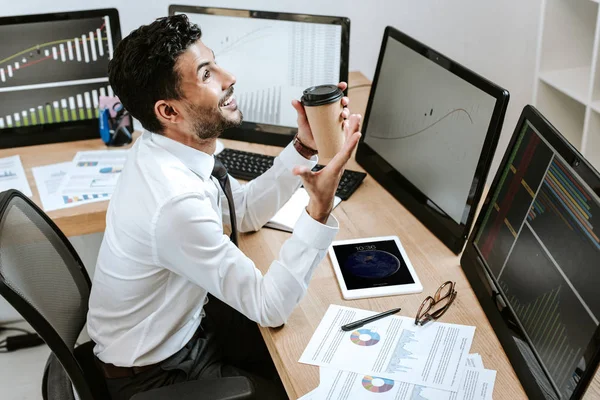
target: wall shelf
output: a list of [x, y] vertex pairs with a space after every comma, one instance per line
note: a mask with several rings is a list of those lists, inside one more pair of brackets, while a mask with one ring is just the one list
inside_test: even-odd
[[579, 102], [585, 105], [589, 92], [591, 67], [580, 67], [578, 68], [574, 68], [551, 71], [541, 72], [539, 78], [544, 82]]
[[538, 40], [537, 61], [533, 103], [545, 116], [596, 168], [600, 171], [600, 29], [599, 0], [542, 0], [542, 10]]

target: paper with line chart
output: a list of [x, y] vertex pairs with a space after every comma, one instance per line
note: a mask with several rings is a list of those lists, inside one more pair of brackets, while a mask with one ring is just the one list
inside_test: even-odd
[[0, 43], [0, 129], [25, 126], [92, 119], [96, 119], [99, 101], [99, 97], [113, 94], [108, 82], [107, 67], [113, 52], [113, 41], [109, 16], [47, 22], [28, 23], [0, 26], [0, 37], [11, 38]]
[[376, 321], [354, 331], [346, 333], [339, 328], [343, 325], [373, 315], [374, 312], [335, 305], [331, 305], [319, 325], [299, 361], [303, 363], [342, 370], [449, 391], [458, 391], [467, 357], [474, 335], [475, 327], [434, 322], [421, 327], [414, 324], [414, 318], [392, 316]]
[[296, 127], [297, 114], [290, 104], [293, 99], [300, 99], [303, 90], [313, 85], [326, 84], [337, 84], [339, 80], [341, 49], [341, 26], [311, 23], [187, 13], [190, 20], [199, 25], [202, 30], [202, 41], [214, 51], [217, 63], [222, 67], [236, 76], [237, 82], [234, 87], [238, 105], [244, 116], [244, 120], [249, 122]]
[[475, 172], [492, 116], [496, 99], [402, 44], [389, 39], [379, 76], [364, 141], [457, 223], [465, 223], [470, 209], [467, 200], [474, 180]]

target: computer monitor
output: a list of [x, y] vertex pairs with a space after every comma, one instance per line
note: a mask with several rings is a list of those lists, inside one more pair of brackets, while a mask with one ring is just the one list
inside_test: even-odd
[[283, 146], [289, 143], [297, 131], [297, 115], [291, 104], [292, 99], [300, 99], [305, 88], [321, 84], [335, 84], [348, 79], [349, 38], [350, 22], [348, 18], [206, 7], [170, 5], [169, 14], [186, 14], [191, 22], [198, 24], [202, 31], [202, 41], [214, 51], [218, 64], [236, 76], [235, 92], [238, 105], [244, 116], [242, 127], [226, 131], [221, 137], [232, 139]]
[[107, 67], [115, 46], [121, 38], [119, 16], [116, 9], [97, 10], [8, 17], [0, 18], [0, 77], [0, 144], [1, 148], [99, 137], [98, 118], [97, 112], [99, 95], [113, 95], [108, 82]]
[[600, 303], [598, 295], [600, 282], [600, 175], [535, 108], [529, 106], [524, 109], [474, 228], [461, 260], [462, 267], [530, 399], [579, 399], [597, 369], [600, 353]]
[[508, 92], [436, 51], [390, 26], [385, 31], [362, 130], [363, 134], [355, 158], [367, 171], [401, 202], [452, 250], [458, 254], [464, 247], [483, 189], [500, 133], [509, 97]]

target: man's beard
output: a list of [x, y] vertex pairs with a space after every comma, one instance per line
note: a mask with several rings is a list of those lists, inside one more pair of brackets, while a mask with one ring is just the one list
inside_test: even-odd
[[208, 109], [192, 106], [187, 108], [192, 121], [192, 129], [198, 138], [202, 140], [218, 138], [222, 132], [227, 129], [237, 127], [241, 125], [243, 117], [241, 110], [237, 110], [240, 116], [239, 120], [234, 120], [228, 119], [217, 109], [212, 108]]

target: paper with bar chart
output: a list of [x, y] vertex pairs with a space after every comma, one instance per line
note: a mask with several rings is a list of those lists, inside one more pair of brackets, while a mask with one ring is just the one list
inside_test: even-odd
[[218, 64], [236, 76], [235, 93], [238, 105], [244, 116], [245, 121], [257, 123], [297, 127], [297, 115], [291, 104], [291, 100], [300, 98], [304, 89], [314, 85], [325, 84], [337, 84], [340, 77], [341, 41], [342, 28], [337, 25], [278, 20], [186, 13], [191, 21], [199, 25], [203, 32], [202, 41], [213, 50]]
[[113, 52], [113, 41], [109, 16], [91, 18], [0, 26], [0, 37], [11, 38], [0, 43], [0, 129], [25, 126], [92, 119], [96, 119], [100, 95], [113, 95], [107, 77], [107, 67]]
[[331, 305], [322, 320], [301, 357], [300, 362], [394, 380], [450, 391], [457, 391], [476, 327], [434, 322], [421, 327], [414, 324], [414, 318], [393, 316], [376, 321], [351, 332], [345, 332], [340, 329], [342, 325], [376, 314], [370, 311]]
[[72, 207], [89, 203], [108, 200], [108, 197], [102, 196], [83, 196], [85, 195], [63, 197], [59, 191], [60, 185], [65, 178], [72, 165], [72, 162], [66, 162], [55, 164], [32, 168], [32, 171], [43, 208], [47, 212]]
[[59, 187], [58, 191], [62, 197], [64, 203], [71, 203], [95, 199], [100, 201], [100, 199], [109, 200], [115, 188], [124, 165], [128, 154], [128, 150], [105, 150], [101, 151], [92, 151], [78, 152], [74, 158], [71, 165]]

